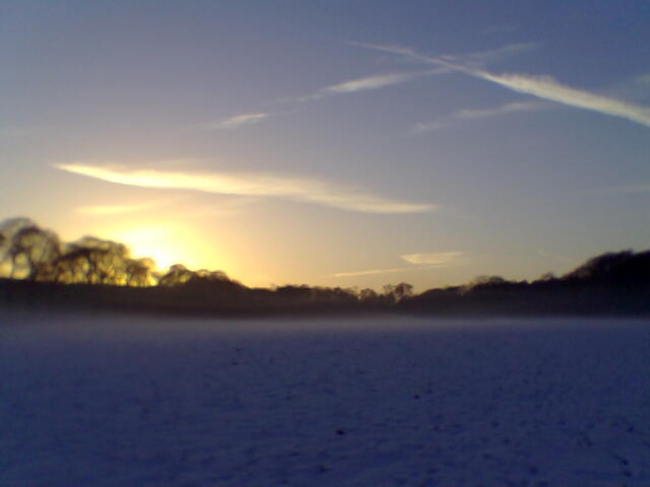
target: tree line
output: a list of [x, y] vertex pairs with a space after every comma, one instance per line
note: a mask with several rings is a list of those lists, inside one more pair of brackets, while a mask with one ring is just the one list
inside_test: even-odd
[[650, 251], [636, 253], [630, 250], [606, 253], [595, 257], [561, 277], [546, 274], [534, 281], [511, 281], [499, 276], [481, 276], [466, 285], [431, 289], [415, 295], [410, 284], [385, 285], [381, 292], [370, 289], [289, 285], [266, 289], [249, 288], [230, 278], [222, 271], [190, 270], [178, 263], [163, 271], [156, 269], [154, 261], [148, 258], [133, 258], [124, 244], [92, 237], [85, 237], [70, 243], [62, 242], [56, 233], [43, 229], [28, 218], [13, 218], [0, 223], [0, 302], [100, 307], [200, 313], [248, 312], [257, 313], [287, 312], [392, 311], [443, 315], [472, 314], [650, 314]]
[[[55, 232], [42, 228], [30, 219], [20, 217], [6, 220], [0, 223], [0, 278], [16, 279], [37, 282], [46, 282], [62, 284], [91, 284], [134, 287], [169, 286], [188, 285], [195, 289], [217, 283], [228, 283], [241, 290], [246, 287], [229, 278], [224, 271], [191, 270], [180, 264], [176, 264], [163, 271], [158, 270], [152, 258], [132, 258], [127, 246], [118, 242], [87, 236], [73, 242], [63, 242]], [[279, 300], [289, 301], [308, 301], [341, 302], [360, 301], [390, 304], [413, 295], [413, 286], [406, 283], [385, 285], [382, 294], [372, 289], [335, 288], [287, 285], [273, 289]]]

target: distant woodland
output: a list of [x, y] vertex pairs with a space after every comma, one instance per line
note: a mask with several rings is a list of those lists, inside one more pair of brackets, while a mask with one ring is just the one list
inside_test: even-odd
[[415, 295], [409, 283], [388, 284], [381, 290], [319, 287], [304, 285], [289, 285], [270, 289], [250, 288], [230, 278], [222, 271], [190, 270], [179, 264], [162, 271], [156, 269], [153, 260], [132, 258], [125, 244], [89, 237], [68, 243], [61, 241], [56, 233], [41, 228], [28, 218], [13, 218], [0, 223], [0, 306], [18, 308], [29, 307], [181, 314], [185, 315], [264, 316], [278, 314], [343, 314], [398, 313], [443, 316], [489, 316], [564, 315], [571, 316], [650, 315], [650, 251], [636, 253], [630, 250], [606, 253], [592, 258], [571, 272], [559, 277], [548, 274], [534, 281], [510, 281], [498, 276], [479, 277], [467, 285], [433, 289]]

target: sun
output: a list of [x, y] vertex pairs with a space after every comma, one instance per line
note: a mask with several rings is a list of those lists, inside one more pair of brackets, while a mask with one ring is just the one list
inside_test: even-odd
[[139, 226], [110, 233], [110, 238], [126, 244], [130, 249], [132, 256], [138, 258], [150, 257], [154, 260], [158, 270], [165, 270], [175, 264], [182, 264], [191, 269], [210, 268], [215, 259], [214, 255], [207, 255], [201, 243], [200, 239], [187, 229], [174, 225], [164, 224], [162, 225]]

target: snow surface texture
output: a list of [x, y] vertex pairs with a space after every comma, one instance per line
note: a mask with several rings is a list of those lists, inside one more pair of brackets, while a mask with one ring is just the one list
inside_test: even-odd
[[0, 312], [0, 486], [212, 486], [357, 486], [650, 486], [650, 323], [646, 321], [533, 320], [443, 321], [404, 318], [341, 320], [236, 321], [30, 315]]

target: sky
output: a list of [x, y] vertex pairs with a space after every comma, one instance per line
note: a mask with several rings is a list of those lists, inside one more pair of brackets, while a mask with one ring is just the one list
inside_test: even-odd
[[249, 286], [300, 284], [381, 289], [387, 283], [409, 282], [418, 290], [465, 283], [480, 275], [500, 275], [508, 279], [534, 279], [547, 272], [564, 274], [588, 258], [607, 251], [650, 249], [650, 3], [645, 0], [506, 1], [502, 0], [370, 0], [68, 1], [4, 0], [0, 5], [0, 219], [25, 215], [69, 241], [88, 235], [125, 242], [135, 256], [152, 256], [162, 269], [175, 263], [222, 271]]

